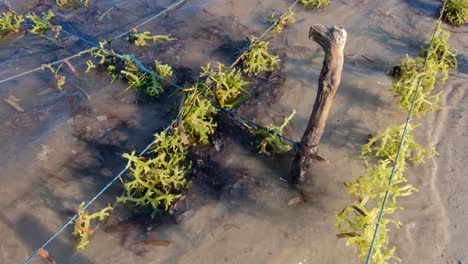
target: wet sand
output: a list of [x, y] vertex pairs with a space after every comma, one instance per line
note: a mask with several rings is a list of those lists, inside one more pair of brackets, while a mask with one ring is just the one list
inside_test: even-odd
[[[356, 158], [367, 135], [404, 122], [406, 114], [394, 107], [392, 94], [388, 90], [393, 80], [384, 73], [389, 67], [398, 63], [406, 54], [415, 55], [434, 27], [439, 5], [437, 1], [405, 0], [333, 0], [327, 9], [315, 11], [296, 8], [297, 22], [280, 35], [269, 39], [276, 53], [284, 55], [283, 82], [274, 101], [262, 100], [262, 95], [242, 106], [241, 113], [262, 123], [278, 122], [296, 108], [297, 114], [285, 134], [298, 140], [305, 128], [316, 93], [317, 80], [322, 64], [323, 54], [319, 46], [307, 39], [309, 26], [314, 23], [343, 25], [349, 33], [342, 80], [320, 148], [320, 154], [332, 161], [332, 166], [314, 164], [309, 173], [317, 179], [316, 186], [306, 185], [302, 188], [312, 199], [307, 203], [289, 206], [288, 201], [300, 193], [281, 180], [289, 171], [290, 159], [261, 157], [241, 138], [225, 132], [224, 148], [210, 159], [222, 183], [211, 189], [195, 181], [186, 202], [189, 210], [175, 220], [155, 221], [128, 205], [119, 205], [107, 225], [97, 230], [88, 249], [76, 253], [70, 227], [46, 249], [61, 263], [359, 263], [352, 247], [345, 246], [345, 241], [336, 239], [335, 214], [352, 201], [342, 184], [362, 172], [363, 164]], [[67, 79], [64, 93], [57, 92], [51, 73], [39, 72], [0, 85], [0, 97], [17, 96], [25, 112], [20, 114], [4, 102], [0, 104], [0, 164], [1, 168], [0, 257], [4, 263], [18, 263], [23, 261], [69, 219], [79, 205], [100, 190], [127, 163], [120, 155], [134, 149], [141, 150], [151, 141], [153, 133], [166, 127], [177, 110], [178, 99], [169, 89], [160, 99], [149, 99], [131, 92], [121, 93], [127, 86], [119, 80], [111, 85], [109, 76], [97, 71], [76, 78], [66, 69]], [[416, 133], [417, 140], [426, 147], [435, 147], [440, 155], [410, 168], [407, 177], [420, 192], [399, 201], [405, 209], [394, 216], [405, 224], [391, 233], [391, 245], [397, 246], [397, 255], [406, 263], [468, 263], [468, 212], [464, 159], [468, 150], [467, 90], [468, 68], [468, 36], [465, 27], [452, 28], [451, 45], [459, 50], [459, 67], [439, 89], [443, 91], [444, 109], [414, 121], [421, 124]], [[274, 11], [284, 11], [290, 3], [282, 0], [263, 1], [190, 0], [167, 16], [147, 24], [142, 28], [160, 34], [171, 34], [179, 41], [141, 50], [130, 46], [122, 39], [114, 42], [113, 46], [123, 52], [132, 54], [149, 64], [156, 58], [182, 69], [181, 82], [188, 82], [199, 72], [199, 67], [215, 61], [229, 63], [247, 36], [261, 34], [267, 27], [261, 22]], [[112, 38], [169, 5], [171, 1], [123, 1], [98, 1], [90, 10], [58, 11], [57, 21], [66, 29], [94, 41]], [[0, 43], [0, 79], [16, 74], [69, 55], [89, 47], [73, 39], [64, 48], [31, 34], [3, 37]], [[38, 1], [12, 1], [20, 12], [47, 10], [51, 6]], [[122, 191], [121, 183], [117, 183], [96, 202], [94, 209], [102, 208]], [[171, 241], [168, 247], [134, 244], [147, 238]], [[83, 72], [85, 59], [72, 61]], [[89, 101], [80, 89], [91, 95]], [[42, 263], [38, 258], [31, 263]]]

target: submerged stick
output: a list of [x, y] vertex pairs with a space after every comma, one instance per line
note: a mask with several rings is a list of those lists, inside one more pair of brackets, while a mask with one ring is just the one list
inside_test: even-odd
[[318, 43], [324, 50], [325, 56], [318, 83], [318, 90], [311, 116], [292, 165], [290, 176], [292, 182], [303, 182], [305, 178], [304, 176], [306, 171], [309, 167], [312, 159], [319, 160], [325, 160], [318, 155], [317, 151], [334, 98], [340, 83], [344, 59], [343, 52], [347, 37], [347, 32], [343, 27], [335, 25], [331, 29], [319, 24], [310, 27], [309, 38]]

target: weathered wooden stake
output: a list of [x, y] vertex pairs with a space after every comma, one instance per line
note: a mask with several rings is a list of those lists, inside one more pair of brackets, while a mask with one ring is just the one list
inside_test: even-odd
[[293, 162], [290, 174], [291, 179], [293, 183], [303, 182], [305, 173], [313, 159], [323, 161], [325, 160], [318, 155], [318, 146], [325, 127], [326, 121], [333, 102], [334, 97], [340, 83], [344, 59], [343, 52], [347, 37], [347, 33], [343, 27], [335, 25], [333, 28], [327, 28], [323, 25], [317, 24], [310, 27], [309, 37], [320, 45], [323, 49], [325, 53], [325, 57], [319, 79], [317, 96], [313, 108], [311, 116], [304, 134], [301, 140], [300, 147], [296, 154], [295, 158]]

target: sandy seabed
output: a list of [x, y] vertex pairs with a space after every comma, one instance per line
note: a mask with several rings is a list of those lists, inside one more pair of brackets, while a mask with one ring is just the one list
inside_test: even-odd
[[[306, 125], [316, 93], [317, 79], [322, 65], [323, 53], [319, 46], [307, 39], [309, 26], [316, 23], [328, 25], [341, 24], [348, 32], [342, 81], [323, 138], [319, 153], [333, 162], [333, 166], [313, 165], [309, 174], [317, 179], [316, 186], [303, 186], [312, 198], [310, 202], [290, 207], [287, 202], [298, 195], [298, 191], [279, 179], [289, 172], [290, 160], [260, 157], [249, 144], [243, 144], [235, 137], [224, 137], [224, 148], [211, 159], [218, 168], [220, 179], [228, 179], [214, 190], [194, 184], [195, 194], [187, 200], [189, 210], [175, 221], [151, 221], [129, 206], [118, 206], [109, 223], [97, 230], [88, 249], [75, 252], [71, 226], [46, 249], [61, 263], [360, 263], [353, 248], [345, 246], [345, 241], [336, 239], [335, 214], [353, 201], [346, 193], [342, 182], [350, 181], [363, 170], [363, 163], [356, 158], [367, 135], [404, 122], [405, 114], [396, 108], [389, 89], [393, 81], [385, 71], [409, 54], [414, 56], [433, 30], [440, 5], [438, 1], [412, 0], [332, 0], [330, 6], [319, 11], [296, 8], [297, 22], [280, 35], [267, 37], [275, 52], [282, 55], [284, 81], [275, 100], [268, 103], [257, 100], [242, 107], [244, 114], [264, 124], [280, 121], [295, 109], [298, 113], [284, 133], [299, 140]], [[68, 78], [64, 93], [57, 92], [51, 73], [41, 72], [0, 84], [0, 98], [17, 97], [25, 111], [19, 113], [5, 103], [0, 103], [0, 207], [0, 263], [21, 263], [68, 220], [80, 203], [98, 192], [126, 163], [120, 154], [136, 149], [141, 149], [152, 140], [152, 134], [168, 125], [177, 108], [178, 96], [164, 96], [159, 99], [148, 100], [131, 92], [121, 93], [127, 87], [120, 80], [111, 85], [108, 77], [99, 72], [75, 77], [64, 69]], [[424, 146], [435, 147], [439, 155], [409, 168], [407, 178], [420, 191], [399, 201], [406, 208], [393, 216], [404, 225], [391, 233], [391, 242], [403, 263], [468, 263], [468, 183], [465, 169], [468, 147], [468, 84], [468, 27], [453, 28], [444, 25], [452, 34], [451, 45], [459, 51], [457, 70], [452, 71], [447, 82], [436, 89], [442, 91], [444, 109], [414, 120], [419, 125], [415, 138]], [[272, 13], [284, 11], [291, 3], [285, 0], [258, 1], [236, 0], [188, 0], [185, 4], [168, 15], [147, 24], [142, 28], [157, 34], [170, 34], [179, 40], [173, 43], [142, 49], [131, 47], [122, 39], [113, 42], [113, 46], [150, 64], [154, 58], [177, 67], [185, 82], [193, 81], [201, 65], [217, 61], [228, 64], [249, 35], [260, 35], [266, 28], [262, 20]], [[169, 1], [116, 1], [92, 1], [91, 10], [57, 10], [56, 21], [68, 30], [93, 41], [113, 38], [168, 5]], [[0, 39], [0, 80], [90, 47], [72, 38], [60, 43], [53, 43], [32, 34], [17, 34]], [[53, 1], [11, 1], [19, 12], [55, 10]], [[118, 182], [96, 202], [94, 209], [102, 208], [120, 194], [122, 187]], [[143, 246], [137, 242], [149, 238], [171, 241], [168, 247]], [[73, 63], [79, 69], [84, 70], [84, 58]], [[91, 101], [84, 96], [82, 90], [88, 91]], [[37, 258], [31, 263], [42, 263]]]

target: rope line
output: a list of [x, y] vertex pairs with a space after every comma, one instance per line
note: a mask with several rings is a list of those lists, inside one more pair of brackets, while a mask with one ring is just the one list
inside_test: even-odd
[[[125, 173], [128, 171], [129, 167], [128, 164], [125, 168], [110, 181], [82, 208], [82, 211], [86, 210], [89, 206], [93, 203], [114, 183]], [[79, 217], [79, 211], [65, 224], [58, 230], [44, 243], [38, 249], [42, 249], [46, 247], [59, 235], [71, 224]], [[144, 150], [140, 152], [139, 156], [144, 155], [153, 145], [153, 144], [157, 143], [157, 139], [150, 143]], [[28, 264], [37, 254], [37, 249], [25, 260], [23, 264]], [[170, 126], [163, 130], [163, 133], [167, 131], [172, 127]]]
[[[82, 209], [84, 211], [93, 203], [122, 176], [129, 170], [129, 166], [127, 166], [121, 171], [98, 192]], [[79, 211], [72, 217], [45, 242], [38, 249], [42, 249], [46, 247], [57, 237], [71, 224], [79, 217]], [[184, 2], [187, 0], [181, 0], [174, 4], [135, 27], [136, 28], [140, 27], [153, 20]], [[61, 28], [60, 31], [76, 38], [90, 45], [108, 52], [112, 52], [101, 47], [95, 43]], [[0, 84], [16, 78], [18, 78], [43, 69], [44, 65], [42, 66], [2, 80], [0, 80]], [[141, 70], [158, 78], [164, 79], [148, 69], [137, 59], [134, 56], [130, 55], [130, 57], [137, 65]], [[78, 53], [60, 60], [47, 64], [48, 65], [55, 65], [80, 56], [86, 53], [89, 53], [89, 50], [85, 50]], [[144, 150], [139, 153], [139, 157], [143, 155], [159, 140], [156, 139], [146, 146]], [[37, 254], [37, 249], [25, 260], [23, 264], [28, 264]], [[113, 40], [117, 39], [129, 33], [128, 31], [112, 39]], [[164, 132], [168, 131], [172, 126], [173, 122], [163, 131]], [[181, 88], [182, 87], [172, 82], [171, 85], [177, 88]], [[113, 53], [122, 60], [125, 56]]]
[[[251, 43], [248, 47], [246, 47], [238, 58], [230, 65], [228, 69], [231, 69], [239, 63], [245, 53], [245, 52], [249, 51], [252, 47], [260, 41], [272, 30], [281, 22], [281, 15], [276, 22], [269, 26], [267, 29], [267, 30], [262, 33], [255, 42]], [[293, 8], [298, 4], [299, 0], [297, 0], [289, 6], [288, 9], [289, 10]], [[283, 12], [282, 16], [284, 14]]]
[[59, 64], [72, 59], [75, 58], [79, 57], [84, 54], [89, 53], [89, 50], [85, 50], [75, 54], [56, 61], [49, 63], [41, 65], [41, 66], [31, 70], [26, 71], [4, 79], [0, 80], [0, 84], [4, 83], [17, 78], [36, 72], [44, 69], [45, 65], [54, 65]]
[[[142, 62], [132, 55], [122, 55], [108, 50], [93, 42], [68, 31], [63, 29], [59, 29], [64, 33], [74, 37], [92, 46], [109, 53], [113, 53], [117, 57], [124, 60], [126, 56], [130, 57], [141, 70], [148, 74], [161, 80], [165, 79], [144, 66]], [[279, 22], [279, 19], [274, 23], [258, 37], [257, 41], [247, 46], [241, 54], [229, 68], [233, 68], [242, 58], [244, 54], [254, 46], [257, 42], [262, 40]], [[240, 116], [235, 111], [226, 109], [219, 106], [215, 106], [220, 110], [222, 110], [243, 121], [251, 124], [259, 128], [270, 130], [250, 119]], [[176, 7], [187, 0], [182, 0], [170, 6], [164, 10], [135, 27], [136, 28], [140, 27], [170, 10]], [[44, 64], [41, 67], [22, 73], [0, 81], [0, 84], [19, 77], [24, 76], [33, 72], [44, 69]], [[45, 65], [55, 65], [80, 56], [90, 51], [86, 50], [57, 61]], [[295, 146], [299, 143], [283, 135], [275, 134], [279, 137], [291, 143]], [[176, 83], [170, 82], [168, 84], [173, 87], [179, 89], [184, 88]], [[296, 0], [293, 4], [288, 7], [288, 9], [294, 8], [297, 4], [299, 0]], [[129, 31], [120, 35], [113, 39], [114, 40], [127, 34], [131, 31]]]
[[[162, 11], [149, 18], [135, 27], [133, 28], [138, 28], [144, 25], [157, 18], [178, 6], [184, 2], [189, 0], [181, 0], [177, 2], [166, 8]], [[44, 70], [44, 65], [21, 73], [15, 75], [4, 79], [0, 80], [0, 84], [4, 83], [17, 78], [39, 71]], [[100, 48], [100, 46], [93, 42], [77, 35], [66, 30], [62, 28], [58, 29], [64, 33], [74, 37], [83, 42], [95, 47]], [[89, 50], [85, 50], [73, 55], [64, 58], [50, 63], [44, 64], [47, 65], [56, 65], [80, 56], [89, 52]], [[117, 36], [112, 39], [113, 40], [117, 39], [128, 34], [131, 31], [127, 31]], [[1, 3], [6, 6], [8, 6], [3, 0]], [[40, 19], [38, 20], [45, 23], [48, 23]]]
[[[388, 182], [389, 187], [390, 186], [395, 174], [398, 161], [408, 128], [414, 108], [418, 96], [418, 92], [421, 87], [423, 75], [422, 73], [418, 78], [417, 86], [412, 101], [405, 123], [402, 135], [400, 140], [395, 159]], [[387, 189], [383, 198], [382, 204], [379, 212], [377, 221], [376, 225], [366, 259], [366, 264], [370, 264], [372, 260], [372, 256], [381, 222], [383, 218], [385, 208], [391, 191]], [[429, 50], [432, 48], [435, 37], [436, 32], [439, 27], [441, 23], [442, 17], [445, 10], [447, 0], [445, 0], [441, 9], [439, 17], [437, 21], [436, 26], [432, 34], [431, 39]], [[424, 64], [422, 72], [425, 72], [427, 68], [427, 63], [429, 55], [429, 51], [424, 60]]]
[[[264, 38], [267, 34], [281, 22], [281, 16], [280, 16], [277, 21], [270, 26], [259, 38], [260, 40]], [[288, 10], [292, 9], [298, 4], [299, 0], [297, 0], [291, 4], [288, 8]], [[284, 14], [283, 12], [282, 16]]]
[[[159, 79], [165, 79], [144, 66], [142, 62], [132, 55], [122, 55], [108, 50], [92, 42], [65, 30], [61, 29], [61, 31], [77, 38], [93, 46], [110, 53], [121, 59], [130, 58], [142, 71]], [[123, 175], [128, 171], [129, 167], [128, 165], [119, 173], [100, 190], [82, 209], [84, 211], [93, 203]], [[71, 218], [44, 243], [38, 249], [42, 249], [46, 247], [79, 217], [79, 211]], [[238, 115], [235, 110], [230, 110], [217, 106], [218, 110], [228, 113], [231, 116], [260, 128], [270, 131], [269, 129], [247, 118]], [[166, 10], [159, 13], [137, 26], [139, 27], [160, 16], [169, 10], [174, 8], [187, 0], [182, 0], [167, 8]], [[44, 65], [43, 66], [8, 78], [0, 81], [0, 84], [5, 82], [28, 74], [43, 69]], [[78, 57], [85, 53], [89, 53], [89, 49], [63, 59], [45, 65], [53, 65], [64, 62], [70, 59]], [[241, 59], [244, 53], [252, 48], [255, 43], [251, 43], [247, 48], [230, 67], [231, 69]], [[279, 23], [277, 22], [271, 26], [258, 38], [258, 42], [262, 39]], [[279, 134], [273, 134], [291, 143], [296, 147], [299, 143], [289, 138]], [[144, 150], [140, 152], [139, 156], [143, 155], [158, 141], [154, 139]], [[28, 264], [37, 254], [37, 249], [25, 260], [23, 264]], [[183, 87], [173, 82], [169, 82], [168, 85], [179, 89]], [[173, 125], [175, 121], [173, 121], [163, 132], [168, 131]], [[297, 0], [288, 8], [292, 8], [299, 2]], [[113, 39], [121, 37], [129, 33], [126, 32]]]
[[115, 40], [124, 36], [130, 33], [132, 29], [137, 29], [155, 19], [165, 14], [169, 11], [177, 7], [187, 0], [181, 0], [168, 7], [162, 11], [149, 18], [143, 22], [129, 30], [111, 39], [111, 41]]
[[300, 143], [288, 137], [281, 135], [283, 134], [278, 134], [264, 126], [260, 124], [259, 124], [252, 120], [241, 116], [236, 113], [238, 112], [234, 109], [229, 110], [217, 105], [214, 105], [217, 109], [231, 117], [240, 119], [240, 120], [250, 124], [258, 128], [263, 129], [264, 129], [270, 133], [279, 137], [279, 138], [289, 142], [297, 149], [299, 145], [300, 147]]

